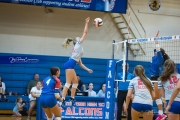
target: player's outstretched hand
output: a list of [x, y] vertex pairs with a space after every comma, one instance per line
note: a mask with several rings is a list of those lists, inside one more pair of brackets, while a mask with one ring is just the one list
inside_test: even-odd
[[86, 70], [90, 73], [93, 73], [93, 70], [90, 69]]
[[86, 21], [84, 22], [89, 23], [90, 19], [90, 17], [89, 17], [84, 20]]

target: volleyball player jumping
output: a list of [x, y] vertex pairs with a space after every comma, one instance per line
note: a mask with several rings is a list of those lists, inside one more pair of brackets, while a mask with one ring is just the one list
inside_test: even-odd
[[73, 83], [71, 92], [71, 96], [70, 101], [72, 104], [72, 106], [75, 106], [75, 100], [74, 98], [76, 90], [78, 85], [78, 81], [76, 76], [76, 72], [75, 72], [74, 68], [76, 64], [79, 64], [79, 66], [90, 73], [94, 72], [92, 70], [88, 68], [82, 63], [81, 58], [84, 52], [83, 49], [83, 45], [82, 47], [83, 41], [84, 41], [88, 31], [88, 24], [90, 20], [90, 17], [89, 17], [85, 19], [85, 26], [83, 34], [81, 38], [77, 37], [73, 39], [71, 38], [67, 38], [63, 44], [62, 46], [65, 48], [67, 48], [67, 46], [71, 43], [69, 42], [73, 42], [74, 46], [73, 51], [72, 49], [71, 57], [69, 59], [64, 65], [65, 70], [66, 74], [66, 81], [63, 91], [62, 95], [63, 103], [62, 101], [62, 106], [65, 106], [65, 97], [69, 88], [71, 84], [72, 83]]

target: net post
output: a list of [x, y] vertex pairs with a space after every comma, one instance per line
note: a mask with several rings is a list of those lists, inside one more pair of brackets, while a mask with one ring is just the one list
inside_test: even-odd
[[124, 43], [124, 47], [123, 60], [123, 74], [122, 79], [123, 77], [123, 82], [125, 82], [125, 68], [126, 70], [125, 66], [127, 63], [126, 64], [126, 59], [127, 51], [125, 50], [127, 50], [126, 46], [127, 44], [127, 40], [125, 40]]
[[115, 43], [115, 40], [113, 40], [112, 43], [112, 55], [112, 59], [114, 59], [114, 49], [115, 47], [114, 48], [115, 44], [114, 45], [113, 43]]
[[[127, 39], [126, 41], [125, 45], [126, 43], [126, 49], [125, 47], [126, 51], [126, 57], [125, 62], [127, 67], [128, 62], [127, 64], [128, 60], [128, 52], [129, 44]], [[127, 79], [127, 70], [125, 73], [125, 82]]]

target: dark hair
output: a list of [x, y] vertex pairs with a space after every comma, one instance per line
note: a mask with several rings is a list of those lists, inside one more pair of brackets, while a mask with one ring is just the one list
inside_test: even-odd
[[103, 83], [102, 85], [101, 83], [101, 88], [100, 89], [102, 90], [103, 85], [107, 83]]
[[171, 58], [166, 54], [164, 49], [162, 48], [160, 48], [160, 52], [161, 52], [164, 59], [163, 65], [165, 61]]
[[161, 82], [166, 82], [172, 73], [173, 74], [175, 71], [175, 64], [173, 60], [169, 59], [165, 61], [164, 66], [165, 69], [164, 70], [160, 77], [157, 79], [163, 81]]
[[40, 81], [39, 80], [36, 84], [36, 85], [40, 82], [42, 85], [42, 82]]
[[2, 77], [0, 75], [1, 81], [2, 82], [3, 82]]
[[147, 87], [150, 92], [154, 90], [153, 89], [152, 85], [150, 81], [146, 76], [144, 73], [144, 69], [142, 65], [137, 65], [135, 68], [135, 72], [137, 76], [139, 76], [142, 81], [146, 87]]
[[55, 66], [51, 67], [50, 71], [51, 75], [56, 75], [57, 71], [61, 70], [58, 68], [60, 67], [53, 67]]
[[80, 77], [80, 75], [78, 74], [75, 75]]
[[18, 103], [20, 99], [21, 99], [23, 98], [19, 97], [16, 99], [16, 103]]

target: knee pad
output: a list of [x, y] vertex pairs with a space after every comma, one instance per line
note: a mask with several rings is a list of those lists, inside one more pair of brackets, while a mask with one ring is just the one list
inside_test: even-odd
[[67, 83], [65, 83], [65, 88], [66, 86], [69, 90], [69, 88], [71, 84]]
[[155, 100], [157, 105], [162, 104], [162, 100], [160, 99], [156, 99], [158, 100]]
[[78, 84], [73, 84], [72, 86], [73, 88], [77, 88], [78, 86]]
[[56, 120], [61, 120], [61, 117], [56, 117]]

